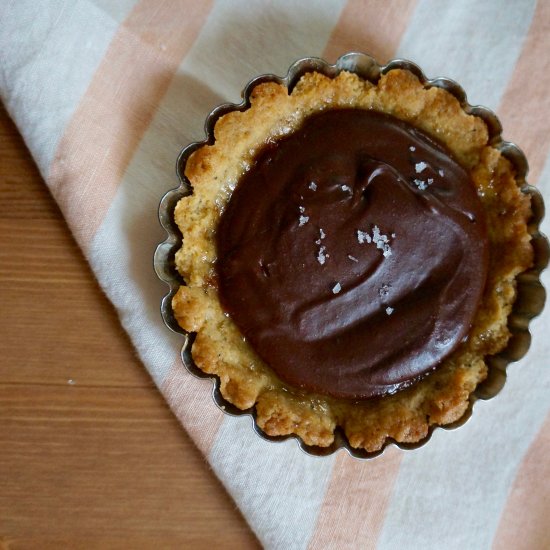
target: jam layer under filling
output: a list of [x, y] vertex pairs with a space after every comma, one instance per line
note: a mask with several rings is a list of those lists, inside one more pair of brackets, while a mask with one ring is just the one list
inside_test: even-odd
[[483, 209], [467, 173], [441, 144], [407, 123], [382, 113], [357, 109], [329, 111], [309, 117], [298, 131], [262, 149], [250, 170], [240, 180], [221, 219], [217, 235], [219, 293], [221, 303], [258, 355], [285, 381], [297, 387], [337, 397], [360, 399], [394, 393], [423, 377], [448, 357], [468, 334], [484, 288], [488, 259], [488, 241]]

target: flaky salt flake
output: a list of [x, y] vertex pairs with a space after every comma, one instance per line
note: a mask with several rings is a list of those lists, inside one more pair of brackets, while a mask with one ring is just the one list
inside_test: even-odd
[[309, 221], [309, 217], [307, 216], [303, 216], [302, 214], [299, 219], [299, 225], [300, 227], [304, 225]]
[[310, 182], [309, 187], [312, 191], [316, 191], [317, 189], [317, 184], [314, 182]]
[[445, 176], [444, 175], [444, 171], [441, 169], [439, 169], [438, 172], [441, 177]]
[[305, 211], [305, 207], [301, 206], [299, 206], [299, 209], [300, 213], [304, 213]]
[[434, 181], [433, 178], [428, 178], [427, 183], [428, 186], [433, 184]]
[[387, 236], [381, 233], [379, 227], [375, 225], [373, 228], [372, 233], [373, 234], [372, 239], [377, 248], [383, 251], [383, 256], [388, 257], [392, 255], [391, 246], [388, 244], [389, 240]]
[[325, 246], [321, 246], [318, 252], [317, 259], [318, 263], [322, 265], [326, 262], [326, 259], [327, 255], [325, 254], [326, 248]]
[[358, 262], [358, 259], [355, 257], [351, 255], [346, 256], [352, 261], [354, 262]]
[[374, 225], [372, 232], [373, 233], [372, 237], [374, 242], [376, 243], [378, 248], [382, 248], [380, 244], [381, 243], [387, 243], [389, 240], [387, 236], [382, 234], [378, 226]]
[[413, 146], [410, 146], [409, 149], [412, 153], [413, 152], [417, 149]]
[[341, 292], [342, 288], [340, 283], [336, 283], [334, 287], [332, 289], [333, 294], [339, 294], [337, 293]]
[[324, 239], [326, 236], [326, 235], [322, 228], [320, 228], [320, 239]]
[[346, 192], [350, 192], [351, 190], [351, 188], [347, 185], [342, 185], [341, 187], [342, 191]]
[[357, 239], [359, 243], [359, 244], [363, 244], [364, 242], [371, 243], [372, 239], [370, 235], [366, 232], [365, 231], [357, 230]]
[[420, 191], [421, 190], [425, 190], [427, 189], [427, 185], [425, 181], [417, 179], [414, 179], [414, 183]]
[[420, 162], [415, 164], [415, 169], [417, 173], [421, 173], [423, 170], [427, 168], [428, 164], [424, 162]]
[[389, 307], [386, 307], [385, 311], [388, 316], [392, 314], [394, 310], [394, 308], [387, 306]]
[[321, 245], [321, 239], [317, 239], [315, 242], [315, 244], [320, 245]]

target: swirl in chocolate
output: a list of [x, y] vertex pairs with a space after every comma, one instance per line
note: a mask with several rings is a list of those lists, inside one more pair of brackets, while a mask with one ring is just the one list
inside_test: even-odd
[[467, 171], [459, 165], [445, 147], [411, 125], [381, 113], [357, 109], [333, 110], [309, 117], [298, 131], [261, 151], [251, 169], [240, 180], [221, 219], [217, 235], [219, 295], [223, 306], [258, 354], [284, 381], [301, 388], [338, 397], [360, 399], [390, 394], [413, 383], [437, 367], [466, 338], [484, 288], [488, 259], [488, 244], [483, 210]]

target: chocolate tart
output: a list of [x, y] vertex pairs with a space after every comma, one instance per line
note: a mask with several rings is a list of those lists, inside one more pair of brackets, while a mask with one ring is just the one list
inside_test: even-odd
[[396, 59], [382, 67], [368, 55], [350, 52], [331, 65], [313, 57], [296, 62], [284, 78], [264, 74], [246, 85], [242, 103], [217, 107], [206, 120], [206, 139], [182, 149], [177, 165], [180, 186], [163, 197], [159, 217], [169, 236], [156, 250], [155, 265], [158, 276], [171, 286], [161, 305], [166, 325], [184, 336], [182, 360], [192, 374], [214, 379], [214, 401], [228, 414], [251, 414], [258, 434], [273, 441], [294, 437], [306, 452], [322, 456], [344, 447], [355, 457], [376, 457], [389, 442], [408, 449], [426, 443], [435, 427], [456, 428], [470, 416], [475, 399], [494, 397], [504, 384], [506, 364], [523, 356], [529, 347], [528, 321], [541, 311], [546, 297], [538, 276], [548, 262], [548, 242], [537, 229], [544, 212], [541, 195], [524, 181], [529, 167], [522, 152], [513, 144], [502, 140], [500, 122], [488, 108], [470, 106], [459, 84], [444, 78], [428, 80], [414, 63]]

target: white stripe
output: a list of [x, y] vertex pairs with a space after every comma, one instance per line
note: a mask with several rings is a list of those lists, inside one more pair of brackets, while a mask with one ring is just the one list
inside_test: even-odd
[[309, 456], [302, 452], [295, 441], [273, 443], [262, 440], [253, 432], [250, 418], [230, 418], [223, 422], [210, 455], [212, 467], [237, 502], [265, 549], [296, 550], [305, 549], [311, 537], [333, 467], [334, 457], [318, 458]]
[[456, 80], [465, 88], [470, 104], [481, 104], [495, 110], [513, 71], [535, 10], [536, 0], [496, 1], [463, 0], [459, 2], [442, 2], [438, 0], [421, 0], [417, 7], [398, 50], [398, 57], [408, 58], [418, 63], [428, 77], [446, 76]]
[[345, 2], [341, 0], [328, 2], [321, 0], [302, 2], [287, 0], [268, 2], [260, 0], [218, 0], [208, 21], [185, 64], [186, 70], [208, 84], [220, 96], [229, 101], [239, 102], [241, 90], [249, 79], [259, 74], [274, 73], [283, 76], [291, 63], [298, 58], [321, 54], [338, 19]]
[[121, 186], [109, 210], [109, 214], [96, 235], [90, 250], [89, 261], [102, 287], [117, 309], [123, 327], [128, 332], [139, 355], [157, 385], [161, 385], [171, 366], [178, 360], [183, 338], [170, 332], [163, 324], [159, 309], [161, 299], [168, 289], [154, 274], [152, 256], [155, 248], [165, 237], [155, 215], [159, 200], [159, 196], [146, 187], [131, 168], [126, 174], [128, 184]]
[[102, 10], [118, 23], [122, 22], [127, 16], [136, 3], [137, 5], [137, 0], [117, 0], [114, 2], [111, 0], [88, 0]]
[[70, 2], [55, 0], [44, 2], [21, 0], [10, 3], [9, 9], [3, 9], [0, 30], [0, 49], [2, 57], [2, 66], [0, 72], [0, 87], [2, 98], [33, 154], [42, 175], [46, 177], [56, 148], [65, 128], [76, 108], [116, 31], [121, 19], [115, 21], [114, 16], [124, 17], [133, 3], [127, 0], [119, 4], [117, 11], [110, 14], [88, 1]]

